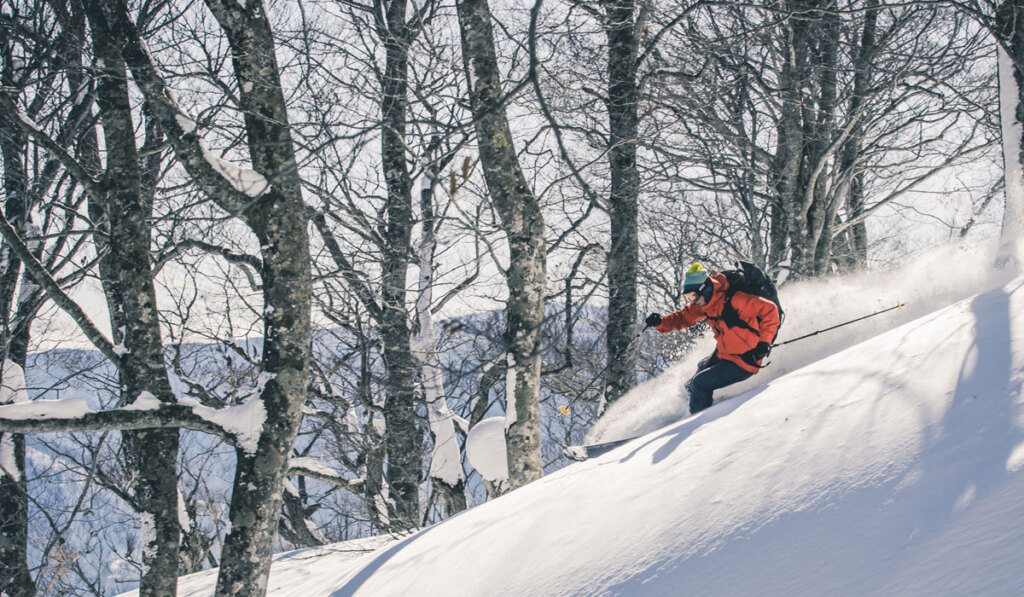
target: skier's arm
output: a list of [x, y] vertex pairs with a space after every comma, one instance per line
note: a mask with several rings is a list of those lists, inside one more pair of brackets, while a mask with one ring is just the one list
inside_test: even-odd
[[654, 327], [658, 332], [663, 333], [685, 329], [692, 326], [706, 317], [698, 308], [692, 305], [689, 305], [683, 309], [670, 314], [663, 317], [660, 325]]
[[757, 313], [759, 336], [759, 340], [768, 344], [772, 343], [777, 333], [780, 323], [780, 319], [778, 309], [774, 302], [757, 296], [752, 296], [752, 301]]

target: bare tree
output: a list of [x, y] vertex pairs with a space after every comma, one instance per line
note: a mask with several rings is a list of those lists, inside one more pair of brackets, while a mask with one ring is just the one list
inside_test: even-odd
[[[863, 264], [867, 244], [863, 224], [866, 219], [954, 165], [983, 157], [993, 141], [984, 105], [992, 96], [991, 76], [967, 65], [985, 60], [985, 36], [953, 11], [935, 6], [882, 7], [868, 3], [797, 2], [782, 6], [732, 5], [718, 10], [695, 9], [652, 55], [652, 70], [645, 74], [654, 108], [656, 166], [651, 170], [655, 189], [670, 180], [681, 180], [692, 199], [682, 206], [698, 221], [716, 221], [705, 229], [718, 245], [730, 247], [726, 257], [749, 256], [771, 268], [799, 276], [823, 275], [836, 268]], [[668, 57], [670, 51], [694, 58], [691, 69], [675, 69]]]
[[[218, 594], [260, 594], [265, 590], [270, 551], [281, 506], [283, 486], [293, 442], [298, 429], [309, 376], [310, 352], [310, 277], [305, 210], [302, 199], [268, 15], [262, 2], [245, 5], [212, 1], [207, 6], [223, 28], [231, 49], [254, 170], [246, 171], [210, 153], [200, 139], [194, 121], [181, 110], [123, 3], [86, 3], [93, 31], [105, 36], [123, 57], [186, 171], [226, 210], [245, 221], [261, 243], [265, 333], [262, 363], [263, 383], [257, 398], [265, 416], [256, 436], [239, 449], [231, 511], [232, 531], [225, 542], [218, 585]], [[99, 422], [83, 418], [75, 422], [131, 429], [169, 426], [166, 419], [157, 423], [172, 407], [128, 412], [129, 423], [99, 412]], [[121, 363], [121, 354], [95, 331], [86, 330], [115, 362]], [[176, 556], [169, 584], [172, 588], [177, 567]], [[199, 425], [210, 431], [217, 426]]]
[[632, 0], [610, 0], [604, 3], [603, 25], [608, 39], [608, 90], [610, 191], [609, 195], [610, 243], [607, 260], [609, 297], [607, 334], [608, 364], [606, 399], [611, 402], [629, 390], [636, 382], [637, 271], [639, 259], [638, 220], [640, 183], [637, 155], [640, 89], [636, 78], [640, 62], [636, 3]]
[[506, 97], [502, 89], [496, 54], [491, 13], [486, 0], [470, 0], [457, 3], [465, 68], [470, 84], [469, 94], [484, 175], [492, 201], [501, 219], [509, 245], [508, 289], [506, 341], [510, 379], [508, 383], [506, 436], [511, 487], [516, 488], [542, 477], [540, 413], [541, 344], [545, 294], [547, 249], [544, 234], [544, 222], [539, 203], [522, 172], [505, 112]]

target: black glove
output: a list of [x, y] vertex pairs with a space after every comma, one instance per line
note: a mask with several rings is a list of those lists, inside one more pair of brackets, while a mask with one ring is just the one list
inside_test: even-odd
[[658, 313], [650, 313], [645, 320], [646, 325], [649, 327], [656, 327], [662, 323], [662, 316]]
[[748, 364], [754, 366], [758, 366], [758, 361], [766, 357], [769, 353], [771, 349], [771, 344], [764, 342], [759, 342], [754, 348], [741, 355], [741, 359]]

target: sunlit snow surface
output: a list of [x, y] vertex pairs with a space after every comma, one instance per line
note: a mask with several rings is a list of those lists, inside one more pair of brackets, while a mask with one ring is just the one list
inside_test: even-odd
[[[946, 307], [777, 378], [687, 419], [668, 425], [599, 458], [569, 466], [526, 487], [404, 539], [361, 554], [341, 546], [276, 555], [268, 586], [270, 596], [481, 596], [616, 595], [759, 596], [1024, 595], [1024, 293], [1024, 279]], [[212, 595], [215, 570], [180, 580], [180, 596]]]

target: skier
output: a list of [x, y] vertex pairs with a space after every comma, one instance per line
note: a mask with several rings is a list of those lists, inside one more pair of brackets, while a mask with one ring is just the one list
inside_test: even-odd
[[762, 361], [768, 354], [780, 324], [779, 310], [775, 303], [763, 297], [741, 291], [729, 292], [729, 283], [724, 273], [709, 275], [703, 266], [695, 264], [686, 271], [683, 289], [686, 305], [683, 309], [663, 317], [658, 313], [651, 313], [644, 322], [662, 334], [690, 327], [707, 318], [716, 340], [716, 351], [700, 362], [696, 373], [687, 384], [690, 397], [690, 413], [696, 413], [711, 406], [713, 401], [713, 391], [749, 378], [759, 370]]

